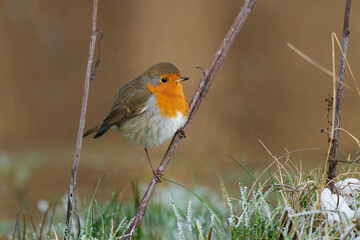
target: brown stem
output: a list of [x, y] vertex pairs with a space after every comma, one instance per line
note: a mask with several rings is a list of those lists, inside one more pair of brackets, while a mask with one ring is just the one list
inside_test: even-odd
[[[181, 130], [183, 133], [187, 130], [207, 92], [219, 68], [228, 52], [230, 47], [234, 41], [253, 7], [256, 4], [257, 0], [246, 0], [240, 11], [236, 17], [228, 32], [215, 55], [213, 60], [203, 75], [198, 86], [190, 103], [190, 111], [188, 120]], [[153, 178], [149, 185], [145, 194], [129, 223], [123, 235], [122, 239], [131, 239], [131, 238], [138, 227], [144, 214], [149, 201], [157, 183], [155, 179]], [[181, 134], [176, 133], [172, 140], [158, 169], [158, 173], [163, 173], [171, 157], [182, 139]]]
[[[344, 80], [345, 69], [346, 63], [342, 54], [341, 55], [340, 59], [339, 74], [339, 79], [337, 88], [336, 99], [336, 105], [334, 110], [335, 112], [335, 118], [333, 124], [334, 128], [333, 139], [331, 139], [331, 147], [329, 155], [328, 167], [327, 176], [327, 181], [331, 190], [332, 190], [334, 184], [332, 180], [336, 177], [336, 171], [338, 152], [339, 136], [339, 132], [341, 113], [343, 92]], [[346, 1], [344, 21], [343, 29], [342, 42], [342, 50], [346, 58], [347, 48], [350, 31], [349, 30], [350, 11], [351, 5], [351, 0], [344, 0]]]
[[93, 62], [96, 39], [97, 34], [96, 27], [98, 0], [93, 0], [92, 18], [91, 25], [91, 35], [88, 60], [86, 73], [84, 87], [84, 92], [82, 104], [81, 114], [80, 121], [77, 138], [75, 154], [69, 187], [67, 211], [64, 239], [69, 239], [71, 232], [71, 218], [73, 210], [75, 206], [75, 195], [76, 179], [78, 167], [80, 159], [80, 155], [82, 144], [84, 126], [85, 126], [86, 113], [88, 97], [90, 81], [91, 73]]

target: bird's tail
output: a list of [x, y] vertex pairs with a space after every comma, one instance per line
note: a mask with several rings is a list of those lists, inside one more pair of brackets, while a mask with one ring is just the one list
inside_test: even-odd
[[83, 135], [83, 137], [85, 137], [95, 132], [94, 138], [97, 138], [101, 136], [111, 128], [111, 125], [106, 124], [102, 123], [99, 124], [92, 128], [86, 131]]
[[100, 126], [101, 125], [96, 125], [96, 126], [86, 131], [83, 135], [83, 137], [85, 137], [95, 132], [97, 132]]

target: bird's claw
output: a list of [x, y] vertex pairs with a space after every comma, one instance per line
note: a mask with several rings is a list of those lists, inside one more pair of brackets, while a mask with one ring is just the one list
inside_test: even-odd
[[185, 131], [181, 129], [178, 129], [177, 132], [181, 138], [186, 138]]
[[164, 176], [161, 172], [162, 171], [157, 170], [153, 170], [153, 174], [156, 182], [159, 183], [161, 182], [161, 177]]

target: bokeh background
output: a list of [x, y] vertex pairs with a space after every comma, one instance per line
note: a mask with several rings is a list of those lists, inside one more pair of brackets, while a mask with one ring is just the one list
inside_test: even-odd
[[[331, 70], [331, 32], [336, 32], [341, 38], [345, 1], [313, 0], [294, 1], [284, 0], [260, 1], [250, 15], [219, 71], [210, 90], [187, 133], [187, 137], [179, 146], [165, 173], [167, 177], [190, 187], [195, 183], [218, 187], [218, 180], [202, 157], [211, 162], [227, 183], [235, 188], [245, 173], [228, 156], [241, 160], [243, 156], [253, 172], [262, 170], [271, 159], [258, 140], [262, 141], [274, 155], [280, 156], [288, 151], [305, 148], [320, 148], [316, 150], [294, 154], [292, 159], [309, 170], [323, 163], [327, 149], [327, 136], [319, 130], [327, 127], [327, 105], [325, 100], [332, 91], [332, 79], [297, 55], [285, 45], [289, 42]], [[90, 35], [91, 1], [1, 0], [0, 6], [0, 221], [13, 221], [17, 213], [38, 214], [37, 204], [40, 199], [58, 203], [67, 192], [79, 122]], [[163, 0], [147, 0], [128, 1], [108, 0], [99, 2], [97, 27], [105, 34], [101, 46], [101, 62], [96, 81], [91, 83], [86, 123], [86, 128], [90, 128], [101, 120], [112, 106], [113, 96], [120, 87], [137, 76], [154, 63], [165, 61], [173, 62], [181, 71], [183, 75], [191, 78], [183, 88], [189, 101], [203, 73], [196, 66], [207, 67], [244, 1], [192, 0], [171, 1]], [[99, 139], [84, 138], [78, 177], [78, 192], [81, 197], [91, 195], [99, 179], [114, 186], [129, 189], [130, 181], [149, 182], [151, 174], [143, 149], [132, 146], [120, 137], [116, 131], [111, 131]], [[360, 121], [359, 100], [352, 82], [347, 74], [346, 81], [351, 89], [345, 89], [341, 125], [356, 136], [360, 137]], [[351, 34], [348, 49], [348, 56], [355, 76], [360, 76], [360, 1], [353, 1], [350, 19]], [[356, 157], [358, 146], [348, 136], [341, 134], [341, 158]], [[153, 161], [159, 163], [167, 144], [149, 151]]]

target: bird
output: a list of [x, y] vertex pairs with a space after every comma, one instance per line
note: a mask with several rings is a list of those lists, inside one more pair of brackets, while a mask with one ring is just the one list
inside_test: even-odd
[[154, 177], [157, 182], [161, 181], [161, 174], [156, 171], [152, 163], [148, 152], [148, 148], [156, 147], [162, 144], [169, 139], [178, 131], [182, 137], [185, 137], [184, 132], [179, 130], [187, 121], [189, 111], [189, 107], [183, 92], [183, 82], [189, 79], [188, 77], [182, 77], [180, 71], [171, 63], [163, 62], [151, 66], [143, 73], [133, 80], [122, 86], [115, 96], [113, 106], [106, 117], [96, 126], [86, 131], [83, 135], [83, 138], [95, 132], [94, 138], [98, 138], [107, 132], [111, 128], [116, 128], [122, 137], [130, 142], [134, 145], [143, 147], [153, 172]]

